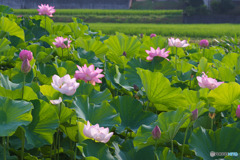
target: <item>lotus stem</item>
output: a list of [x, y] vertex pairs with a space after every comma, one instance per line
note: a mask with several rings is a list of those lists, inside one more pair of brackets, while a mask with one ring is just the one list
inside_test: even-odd
[[46, 27], [46, 14], [45, 17], [45, 30], [47, 30]]
[[67, 46], [68, 54], [68, 60], [70, 58], [69, 53], [69, 48]]
[[213, 118], [211, 118], [211, 130], [213, 130]]
[[22, 141], [21, 152], [21, 160], [24, 160], [24, 152], [25, 138], [25, 134], [23, 128], [22, 131], [22, 139], [21, 137]]
[[3, 144], [4, 150], [3, 156], [4, 160], [6, 160], [6, 150], [5, 137], [3, 137], [2, 139], [3, 143], [2, 141]]
[[77, 150], [76, 144], [75, 142], [74, 149], [74, 160], [76, 160], [76, 156]]
[[63, 47], [62, 49], [62, 59], [63, 57]]
[[177, 72], [177, 58], [178, 60], [177, 53], [177, 47], [176, 47], [175, 60], [175, 68]]
[[9, 149], [9, 136], [7, 136], [7, 149]]
[[23, 82], [22, 93], [22, 100], [24, 96], [24, 88], [25, 84], [26, 74], [24, 74]]
[[186, 130], [185, 133], [183, 144], [181, 158], [181, 160], [183, 160], [184, 148], [185, 143], [188, 131], [191, 124], [191, 121], [188, 125]]
[[146, 112], [149, 106], [150, 101], [148, 99], [147, 105], [145, 109]]
[[173, 140], [171, 140], [171, 147], [172, 153], [174, 153], [173, 148]]
[[205, 57], [205, 47], [203, 50], [203, 57]]
[[54, 159], [56, 160], [56, 154], [57, 144], [57, 140], [56, 142], [57, 136], [56, 139], [54, 141]]
[[57, 148], [58, 150], [58, 155], [59, 153], [58, 143], [59, 135], [59, 129], [57, 129], [57, 133], [55, 147], [55, 159], [56, 157], [59, 158], [57, 154], [56, 153]]
[[159, 160], [157, 153], [157, 140], [155, 140], [155, 155], [157, 160]]

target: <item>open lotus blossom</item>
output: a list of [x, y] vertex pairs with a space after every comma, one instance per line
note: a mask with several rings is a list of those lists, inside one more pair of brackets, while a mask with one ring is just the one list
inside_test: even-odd
[[23, 61], [26, 59], [28, 59], [30, 62], [32, 60], [33, 56], [31, 51], [26, 50], [22, 50], [19, 54], [20, 59]]
[[55, 105], [60, 104], [62, 102], [62, 98], [60, 96], [59, 99], [54, 100], [50, 100], [51, 103]]
[[168, 44], [169, 46], [182, 47], [186, 47], [190, 45], [191, 44], [188, 44], [186, 40], [181, 41], [181, 40], [177, 38], [178, 39], [175, 39], [171, 37], [172, 38], [168, 38]]
[[92, 138], [98, 141], [103, 143], [107, 143], [109, 141], [113, 134], [113, 132], [110, 132], [109, 134], [109, 128], [99, 127], [99, 124], [94, 125], [90, 126], [90, 122], [88, 121], [87, 120], [87, 125], [84, 125], [84, 127], [83, 132], [86, 137]]
[[70, 75], [66, 74], [68, 75], [63, 76], [65, 77], [60, 78], [59, 76], [55, 75], [53, 75], [52, 80], [53, 78], [53, 82], [51, 84], [53, 88], [57, 90], [63, 94], [65, 94], [69, 96], [73, 95], [76, 91], [76, 90], [79, 86], [79, 83], [77, 83], [75, 78], [73, 78], [71, 79]]
[[208, 47], [209, 45], [209, 44], [208, 40], [204, 39], [200, 41], [199, 45], [204, 48]]
[[155, 36], [157, 35], [152, 33], [150, 36], [150, 38], [157, 37]]
[[104, 76], [103, 74], [99, 74], [104, 70], [97, 68], [98, 69], [94, 70], [94, 65], [90, 65], [88, 68], [86, 64], [82, 67], [81, 67], [77, 65], [77, 66], [79, 70], [75, 71], [75, 73], [74, 77], [78, 80], [82, 80], [86, 82], [87, 84], [88, 80], [92, 85], [95, 85], [95, 83], [102, 83], [102, 82], [99, 78], [105, 77]]
[[240, 120], [240, 105], [239, 104], [236, 111], [236, 115]]
[[153, 47], [150, 47], [150, 50], [145, 50], [148, 55], [149, 53], [149, 56], [145, 59], [152, 61], [155, 56], [157, 56], [162, 57], [168, 59], [166, 57], [170, 56], [169, 55], [168, 53], [171, 51], [166, 51], [165, 53], [165, 49], [164, 47], [161, 51], [159, 47], [155, 50]]
[[217, 82], [217, 80], [212, 78], [208, 78], [208, 76], [203, 72], [201, 73], [203, 73], [202, 77], [198, 76], [197, 77], [198, 83], [201, 88], [205, 88], [214, 89], [216, 88], [223, 83], [225, 82]]
[[71, 39], [70, 41], [68, 38], [58, 37], [54, 39], [56, 40], [54, 41], [57, 41], [52, 43], [58, 48], [61, 47], [62, 49], [66, 48], [70, 48]]
[[55, 13], [55, 11], [54, 6], [50, 6], [47, 4], [48, 5], [44, 4], [40, 4], [42, 5], [38, 5], [39, 9], [36, 9], [39, 11], [39, 15], [49, 15], [47, 16], [52, 17], [53, 15], [51, 14]]

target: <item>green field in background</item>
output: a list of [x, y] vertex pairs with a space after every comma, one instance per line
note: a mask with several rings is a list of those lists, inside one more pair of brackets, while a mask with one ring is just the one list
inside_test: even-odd
[[[70, 22], [72, 21], [72, 17], [76, 17], [81, 19], [85, 22], [90, 23], [97, 23], [95, 22], [108, 23], [182, 23], [182, 10], [111, 10], [89, 9], [58, 9], [53, 15], [52, 19], [56, 22]], [[31, 16], [37, 15], [38, 11], [35, 9], [14, 9], [15, 16], [16, 15]]]
[[[141, 15], [145, 16], [154, 15], [182, 15], [183, 11], [181, 10], [118, 10], [100, 9], [57, 9], [54, 15], [67, 15], [71, 16], [80, 15], [123, 15], [121, 16], [128, 15]], [[34, 15], [38, 14], [38, 13], [37, 9], [14, 9], [14, 13], [18, 15]]]
[[100, 30], [105, 34], [109, 34], [111, 35], [116, 33], [114, 32], [121, 32], [130, 35], [138, 35], [142, 33], [145, 34], [149, 35], [152, 33], [156, 33], [154, 34], [170, 37], [182, 37], [203, 38], [220, 38], [224, 36], [235, 36], [235, 34], [240, 37], [240, 24], [140, 24], [142, 23], [136, 24], [114, 23], [88, 23], [91, 29], [97, 31], [95, 30]]

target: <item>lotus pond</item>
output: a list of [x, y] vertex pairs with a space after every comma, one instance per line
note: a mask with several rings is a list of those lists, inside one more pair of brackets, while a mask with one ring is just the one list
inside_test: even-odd
[[10, 8], [1, 6], [0, 33], [0, 159], [7, 160], [23, 159], [28, 160], [136, 160], [175, 160], [180, 159], [209, 160], [222, 158], [227, 159], [240, 159], [240, 87], [240, 45], [237, 37], [219, 40], [215, 45], [211, 45], [205, 40], [198, 44], [169, 37], [168, 39], [154, 35], [129, 36], [119, 33], [110, 36], [91, 31], [87, 25], [79, 19], [73, 18], [73, 22], [64, 24], [56, 24], [52, 19], [45, 15], [36, 15], [32, 17], [18, 17], [12, 14]]

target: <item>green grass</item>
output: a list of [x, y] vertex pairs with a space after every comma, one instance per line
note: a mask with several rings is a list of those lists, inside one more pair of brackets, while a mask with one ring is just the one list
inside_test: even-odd
[[[107, 22], [116, 23], [182, 23], [182, 10], [111, 10], [89, 9], [58, 9], [53, 15], [53, 20], [56, 22], [70, 22], [72, 21], [72, 17], [77, 17], [88, 23], [94, 23], [99, 22], [103, 23]], [[14, 13], [17, 15], [25, 15], [23, 16], [37, 15], [38, 11], [35, 9], [14, 9]]]
[[[133, 15], [145, 16], [154, 15], [182, 15], [183, 10], [121, 10], [97, 9], [56, 9], [56, 12], [52, 15], [67, 15], [71, 16], [84, 15], [112, 15], [110, 16], [116, 15], [120, 16]], [[34, 15], [38, 14], [38, 13], [37, 9], [14, 9], [14, 13], [17, 15]]]
[[133, 24], [113, 23], [89, 23], [90, 28], [93, 30], [100, 30], [105, 34], [112, 35], [116, 33], [114, 32], [121, 32], [130, 35], [138, 35], [142, 33], [145, 34], [150, 35], [151, 33], [155, 33], [155, 34], [167, 37], [180, 37], [201, 38], [219, 38], [225, 36], [232, 36], [236, 35], [240, 36], [240, 24], [139, 24]]

